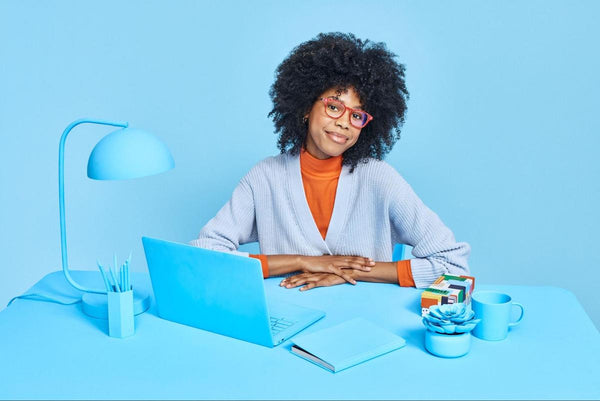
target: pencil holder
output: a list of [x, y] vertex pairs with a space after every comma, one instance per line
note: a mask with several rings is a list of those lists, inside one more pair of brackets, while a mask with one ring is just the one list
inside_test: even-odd
[[123, 338], [128, 337], [134, 334], [134, 322], [133, 299], [133, 290], [122, 292], [108, 292], [108, 314], [109, 336], [119, 338]]

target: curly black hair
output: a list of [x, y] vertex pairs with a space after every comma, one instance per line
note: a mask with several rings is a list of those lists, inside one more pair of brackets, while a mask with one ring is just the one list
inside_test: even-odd
[[304, 118], [320, 95], [327, 90], [332, 88], [344, 92], [351, 86], [359, 96], [363, 109], [375, 118], [362, 131], [356, 144], [343, 153], [343, 165], [349, 165], [352, 172], [359, 162], [367, 162], [369, 158], [382, 159], [391, 149], [400, 136], [400, 129], [403, 124], [409, 96], [405, 83], [405, 66], [395, 61], [396, 55], [388, 51], [384, 43], [375, 43], [368, 40], [359, 40], [353, 34], [335, 33], [320, 33], [316, 38], [298, 45], [278, 67], [275, 73], [276, 79], [269, 92], [274, 107], [268, 115], [274, 119], [275, 133], [279, 134], [278, 147], [282, 153], [298, 154], [306, 142], [307, 124]]

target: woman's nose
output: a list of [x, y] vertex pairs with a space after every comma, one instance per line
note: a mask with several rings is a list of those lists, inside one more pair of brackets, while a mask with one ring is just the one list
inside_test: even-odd
[[343, 115], [336, 120], [336, 125], [344, 129], [348, 129], [349, 127], [349, 118], [347, 114], [351, 112], [348, 110], [346, 110]]

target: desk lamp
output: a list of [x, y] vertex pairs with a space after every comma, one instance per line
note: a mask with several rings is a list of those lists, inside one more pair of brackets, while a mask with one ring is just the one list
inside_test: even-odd
[[[168, 149], [164, 143], [152, 134], [138, 129], [129, 128], [127, 122], [112, 122], [96, 120], [82, 119], [73, 122], [67, 126], [62, 135], [59, 147], [59, 197], [62, 267], [66, 279], [71, 286], [85, 293], [82, 297], [83, 311], [90, 316], [107, 319], [107, 294], [106, 289], [100, 289], [88, 288], [76, 282], [71, 276], [68, 265], [67, 257], [65, 218], [64, 183], [64, 150], [66, 138], [72, 129], [78, 125], [86, 123], [120, 127], [120, 129], [110, 133], [100, 140], [93, 149], [88, 161], [87, 172], [88, 177], [97, 180], [117, 180], [137, 178], [162, 173], [174, 167], [174, 161]], [[147, 310], [150, 304], [150, 298], [148, 294], [136, 293], [134, 288], [134, 314], [140, 314]]]

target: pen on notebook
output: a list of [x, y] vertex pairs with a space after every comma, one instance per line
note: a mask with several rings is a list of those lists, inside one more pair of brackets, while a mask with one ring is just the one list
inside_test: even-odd
[[105, 272], [98, 259], [97, 264], [98, 266], [102, 276], [107, 292], [109, 292], [111, 291], [109, 282]]

